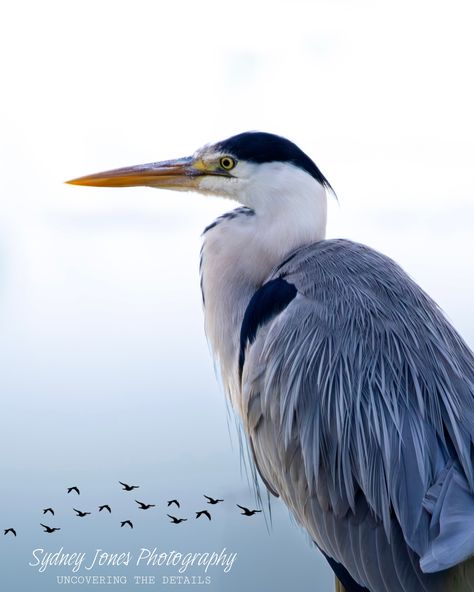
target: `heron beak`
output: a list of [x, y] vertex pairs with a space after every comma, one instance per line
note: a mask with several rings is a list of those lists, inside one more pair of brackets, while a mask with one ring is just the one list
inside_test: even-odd
[[212, 174], [212, 171], [207, 170], [201, 160], [193, 157], [186, 157], [179, 159], [145, 164], [111, 170], [81, 177], [68, 181], [67, 184], [100, 187], [121, 187], [144, 186], [181, 190], [191, 190], [197, 187], [199, 177], [208, 174]]

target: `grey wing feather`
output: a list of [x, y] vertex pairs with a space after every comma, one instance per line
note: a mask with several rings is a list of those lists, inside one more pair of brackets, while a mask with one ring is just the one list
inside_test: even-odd
[[[269, 279], [281, 277], [296, 287], [298, 294], [283, 312], [259, 329], [255, 341], [247, 347], [242, 377], [245, 425], [259, 470], [270, 487], [281, 495], [324, 552], [345, 565], [358, 582], [376, 590], [442, 590], [441, 576], [429, 575], [462, 562], [474, 553], [474, 480], [472, 454], [474, 431], [474, 359], [471, 351], [441, 313], [440, 309], [392, 260], [362, 245], [341, 240], [321, 242], [296, 251]], [[376, 567], [373, 557], [385, 562]]]

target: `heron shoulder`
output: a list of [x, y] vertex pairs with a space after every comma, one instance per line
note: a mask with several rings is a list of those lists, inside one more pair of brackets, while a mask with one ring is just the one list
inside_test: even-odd
[[[300, 248], [292, 252], [272, 270], [266, 281], [250, 300], [242, 326], [252, 339], [255, 335], [255, 329], [269, 320], [285, 300], [287, 304], [297, 296], [292, 309], [310, 307], [313, 321], [319, 320], [321, 329], [324, 325], [331, 331], [350, 328], [364, 333], [375, 330], [408, 333], [433, 326], [433, 330], [427, 332], [427, 336], [437, 335], [440, 340], [461, 340], [436, 304], [397, 263], [385, 255], [365, 245], [343, 239], [320, 241]], [[253, 330], [249, 330], [249, 319]], [[302, 299], [307, 301], [303, 306]]]
[[[240, 338], [240, 363], [242, 368], [246, 347], [254, 340], [259, 329], [271, 321], [282, 327], [286, 339], [296, 331], [300, 339], [315, 331], [323, 338], [339, 344], [341, 353], [350, 358], [363, 343], [367, 345], [367, 356], [371, 352], [391, 364], [392, 347], [404, 349], [404, 362], [411, 363], [413, 371], [425, 366], [434, 371], [428, 360], [433, 349], [454, 354], [471, 363], [473, 359], [468, 347], [447, 320], [438, 306], [397, 263], [385, 255], [365, 245], [343, 239], [320, 241], [295, 250], [276, 266], [263, 285], [252, 297], [245, 312]], [[278, 317], [288, 305], [288, 311]]]
[[320, 241], [296, 250], [288, 255], [286, 259], [273, 270], [272, 277], [284, 277], [294, 281], [301, 292], [311, 294], [320, 286], [328, 284], [333, 288], [341, 288], [345, 294], [345, 288], [354, 295], [354, 290], [367, 293], [378, 288], [402, 294], [428, 297], [423, 291], [397, 263], [389, 257], [363, 244], [344, 239], [332, 239]]

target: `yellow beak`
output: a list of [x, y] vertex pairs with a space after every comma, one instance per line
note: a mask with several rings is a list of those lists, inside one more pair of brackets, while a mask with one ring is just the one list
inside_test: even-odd
[[117, 187], [148, 186], [162, 188], [189, 190], [197, 186], [199, 177], [208, 174], [220, 174], [206, 169], [201, 161], [192, 157], [187, 157], [179, 159], [145, 164], [111, 170], [81, 177], [68, 181], [67, 184], [101, 187]]

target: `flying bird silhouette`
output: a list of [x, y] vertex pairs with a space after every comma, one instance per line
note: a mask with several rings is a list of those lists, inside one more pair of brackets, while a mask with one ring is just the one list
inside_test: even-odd
[[146, 510], [157, 506], [154, 504], [146, 504], [137, 500], [135, 500], [138, 505], [139, 503], [139, 509]]
[[50, 527], [41, 523], [39, 524], [44, 528], [44, 532], [49, 533], [53, 533], [62, 529], [55, 527]]
[[91, 514], [91, 512], [86, 512], [78, 510], [74, 508], [72, 509], [77, 513], [77, 517], [84, 517]]
[[211, 514], [206, 510], [202, 510], [204, 511], [200, 511], [196, 512], [196, 519], [204, 515], [205, 516], [210, 520], [211, 520]]
[[119, 482], [123, 487], [122, 489], [126, 491], [131, 491], [135, 489], [139, 488], [139, 486], [133, 485], [129, 485], [125, 483], [119, 481]]
[[80, 491], [78, 487], [76, 487], [78, 486], [68, 487], [67, 492], [68, 494], [74, 491], [79, 495], [80, 493]]
[[104, 505], [99, 506], [99, 512], [100, 512], [105, 509], [106, 510], [110, 513], [111, 513], [111, 509], [109, 505], [106, 504]]
[[172, 516], [167, 514], [167, 516], [172, 520], [170, 521], [174, 524], [178, 524], [182, 522], [187, 520], [188, 519], [179, 518]]
[[180, 508], [180, 503], [175, 499], [167, 501], [167, 505], [168, 507], [174, 504], [179, 508]]
[[206, 503], [214, 505], [220, 502], [222, 502], [225, 500], [221, 499], [215, 499], [211, 497], [204, 494], [203, 496], [209, 501]]
[[133, 523], [129, 520], [124, 520], [126, 521], [121, 521], [121, 527], [125, 527], [123, 526], [127, 525], [131, 528], [133, 529]]
[[13, 528], [8, 528], [4, 530], [4, 535], [8, 535], [6, 534], [11, 533], [16, 537], [17, 535], [16, 530]]
[[251, 510], [238, 504], [236, 504], [242, 511], [241, 515], [249, 516], [253, 516], [254, 514], [263, 511], [261, 510]]
[[55, 514], [53, 509], [51, 508], [45, 508], [47, 509], [43, 509], [43, 514], [47, 514], [48, 512], [52, 514], [53, 515]]

